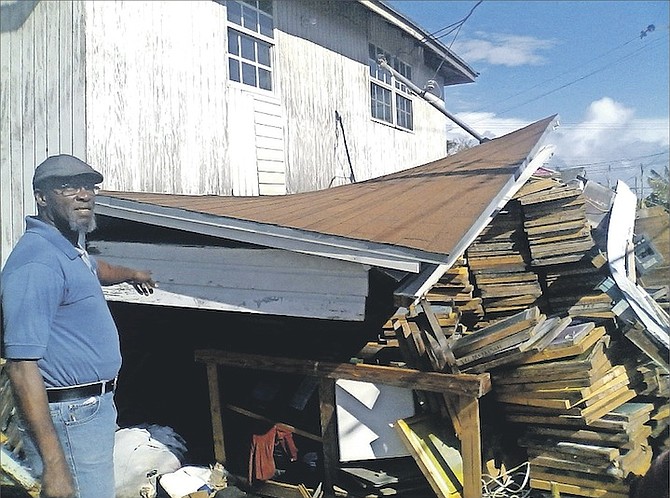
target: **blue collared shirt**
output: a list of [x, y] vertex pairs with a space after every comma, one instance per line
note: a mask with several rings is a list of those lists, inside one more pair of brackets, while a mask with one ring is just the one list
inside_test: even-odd
[[101, 286], [95, 274], [96, 262], [91, 258], [92, 269], [82, 259], [81, 253], [53, 226], [35, 217], [27, 217], [25, 232], [10, 255], [2, 271], [3, 357], [10, 359], [36, 359], [47, 387], [62, 387], [116, 378], [121, 365], [121, 359], [118, 332], [104, 297]]

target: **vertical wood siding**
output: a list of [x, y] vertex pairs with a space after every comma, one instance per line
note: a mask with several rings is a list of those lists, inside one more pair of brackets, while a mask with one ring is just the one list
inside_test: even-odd
[[[0, 79], [0, 265], [4, 263], [14, 245], [23, 232], [25, 215], [36, 213], [31, 184], [34, 168], [49, 155], [68, 152], [86, 160], [85, 133], [85, 89], [82, 46], [84, 25], [80, 12], [83, 5], [78, 1], [63, 0], [56, 2], [38, 2], [23, 24], [16, 29], [0, 33], [0, 63], [2, 68]], [[12, 14], [3, 4], [3, 16]]]
[[88, 144], [90, 157], [106, 174], [105, 188], [189, 194], [231, 194], [232, 188], [226, 161], [228, 114], [226, 67], [225, 9], [213, 1], [122, 1], [118, 2], [86, 2], [87, 90]]
[[[372, 42], [412, 65], [414, 81], [420, 86], [436, 75], [424, 64], [422, 50], [413, 39], [408, 38], [354, 2], [320, 2], [313, 0], [300, 0], [289, 2], [276, 2], [277, 45], [275, 53], [280, 94], [286, 112], [287, 172], [287, 188], [289, 192], [313, 190], [348, 182], [349, 169], [344, 142], [346, 138], [356, 182], [428, 162], [446, 155], [445, 128], [447, 124], [446, 118], [419, 97], [413, 96], [414, 116], [414, 131], [404, 131], [372, 120], [370, 110], [368, 55], [368, 43]], [[335, 119], [335, 111], [341, 115], [344, 127], [344, 136]]]

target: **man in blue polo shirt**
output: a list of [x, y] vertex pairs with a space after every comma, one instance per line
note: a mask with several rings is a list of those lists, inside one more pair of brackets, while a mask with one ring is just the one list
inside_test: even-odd
[[33, 188], [38, 210], [37, 216], [26, 218], [26, 231], [10, 255], [2, 272], [3, 355], [25, 432], [24, 443], [27, 459], [36, 476], [41, 476], [42, 497], [114, 498], [113, 451], [117, 415], [113, 397], [116, 379], [121, 363], [118, 333], [100, 286], [126, 282], [131, 283], [140, 294], [148, 295], [156, 285], [148, 272], [112, 265], [89, 256], [85, 249], [85, 234], [95, 229], [94, 207], [97, 190], [103, 176], [84, 162], [70, 155], [51, 156], [36, 168], [33, 179]]

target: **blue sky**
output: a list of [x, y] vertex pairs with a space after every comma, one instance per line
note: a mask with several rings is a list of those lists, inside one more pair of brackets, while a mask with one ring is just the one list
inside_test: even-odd
[[[584, 166], [590, 178], [603, 182], [622, 179], [632, 188], [653, 169], [660, 172], [669, 164], [669, 20], [670, 2], [664, 1], [565, 1], [507, 1], [485, 0], [478, 5], [476, 0], [442, 1], [396, 0], [387, 3], [431, 33], [461, 20], [474, 10], [458, 31], [453, 31], [440, 39], [480, 74], [475, 83], [445, 88], [444, 95], [447, 108], [480, 133], [492, 137], [501, 135], [552, 114], [559, 114], [560, 127], [548, 138], [557, 147], [552, 163], [555, 167]], [[453, 136], [467, 136], [454, 126]]]

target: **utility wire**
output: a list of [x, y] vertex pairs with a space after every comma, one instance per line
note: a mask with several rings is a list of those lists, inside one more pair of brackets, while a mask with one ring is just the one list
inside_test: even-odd
[[[456, 33], [448, 48], [450, 49], [458, 36], [462, 27], [476, 9], [484, 0], [479, 0], [471, 9], [467, 15], [459, 21], [456, 22], [428, 35], [428, 37], [423, 39], [422, 43], [427, 41], [429, 39], [437, 40], [451, 34], [455, 29]], [[443, 58], [432, 77], [435, 79], [445, 61]], [[438, 36], [435, 36], [445, 30], [449, 30]]]
[[507, 108], [502, 111], [496, 113], [498, 116], [538, 100], [544, 97], [554, 93], [579, 82], [587, 78], [605, 70], [613, 65], [633, 57], [642, 51], [653, 46], [659, 45], [664, 40], [657, 40], [657, 41], [647, 44], [626, 55], [623, 56], [601, 67], [582, 76], [562, 85], [516, 105]]
[[[607, 160], [595, 162], [583, 163], [573, 164], [575, 163], [565, 163], [571, 167], [588, 166], [605, 165], [609, 165], [615, 162], [632, 161], [638, 161], [642, 159], [645, 159], [667, 155], [670, 151], [663, 151], [663, 152], [652, 154], [640, 156], [629, 158], [624, 158], [612, 160]], [[629, 167], [628, 165], [624, 167]]]
[[[612, 53], [623, 48], [629, 44], [634, 42], [640, 39], [640, 35], [636, 35], [635, 37], [615, 47], [584, 62], [574, 66], [552, 77], [539, 82], [529, 87], [500, 100], [496, 100], [495, 104], [500, 104], [520, 95], [522, 95], [528, 92], [544, 85], [576, 70], [579, 69]], [[480, 112], [486, 109], [489, 105], [487, 105], [473, 112]]]
[[[462, 19], [444, 27], [430, 34], [421, 41], [423, 43], [429, 40], [438, 40], [447, 36], [456, 30], [460, 30], [463, 25], [469, 18], [473, 13], [476, 8], [483, 2], [483, 0], [479, 0], [472, 8], [468, 14]], [[453, 41], [450, 43], [453, 44]]]
[[[646, 37], [648, 33], [652, 32], [657, 28], [649, 29], [654, 25], [650, 25], [646, 30], [643, 30], [641, 34], [603, 53], [569, 69], [557, 75], [542, 81], [534, 85], [500, 100], [486, 104], [471, 112], [476, 113], [490, 110], [493, 105], [498, 105], [520, 95], [527, 93], [529, 91], [542, 86], [549, 82], [583, 67], [592, 62], [601, 59], [614, 52], [621, 49], [639, 39]], [[647, 43], [633, 52], [625, 55], [599, 69], [565, 84], [555, 89], [549, 91], [539, 96], [506, 109], [495, 114], [500, 115], [528, 104], [578, 82], [600, 72], [613, 64], [629, 58], [637, 54], [638, 52], [647, 48], [654, 48], [664, 40], [655, 40], [655, 41]], [[670, 25], [664, 28], [670, 28]], [[479, 121], [473, 121], [474, 124]]]

